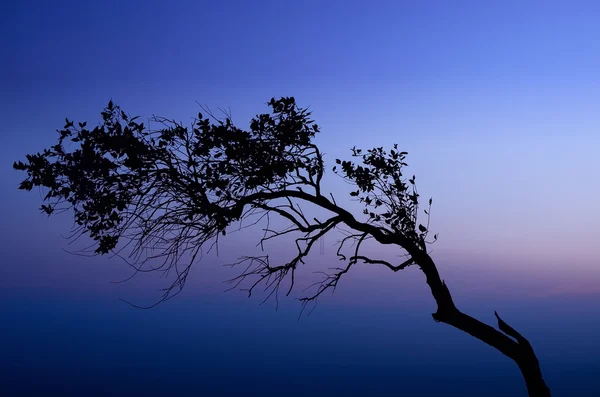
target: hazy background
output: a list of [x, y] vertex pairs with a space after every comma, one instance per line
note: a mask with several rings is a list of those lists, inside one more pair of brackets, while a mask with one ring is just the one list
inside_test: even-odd
[[[411, 269], [397, 274], [364, 265], [347, 275], [334, 295], [323, 298], [312, 315], [297, 322], [299, 303], [285, 298], [278, 309], [238, 292], [225, 293], [223, 281], [238, 274], [222, 265], [254, 251], [252, 233], [224, 240], [219, 257], [210, 254], [195, 268], [184, 292], [177, 298], [150, 311], [135, 310], [117, 299], [122, 298], [141, 304], [153, 303], [165, 281], [151, 275], [123, 284], [110, 284], [131, 274], [119, 259], [76, 257], [63, 251], [71, 222], [69, 215], [49, 218], [39, 213], [40, 196], [15, 189], [24, 175], [12, 170], [12, 162], [54, 144], [65, 117], [94, 125], [110, 98], [128, 112], [145, 117], [157, 114], [187, 122], [199, 112], [198, 103], [231, 109], [234, 121], [243, 128], [271, 97], [294, 95], [301, 106], [310, 106], [322, 132], [317, 138], [329, 168], [337, 157], [347, 157], [349, 148], [398, 145], [407, 152], [422, 195], [434, 199], [431, 229], [440, 236], [432, 250], [441, 272], [462, 310], [492, 324], [494, 309], [532, 341], [553, 396], [598, 396], [600, 307], [598, 227], [600, 223], [600, 114], [600, 6], [597, 2], [551, 1], [419, 1], [253, 1], [55, 1], [18, 1], [3, 5], [0, 27], [1, 81], [0, 213], [0, 395], [131, 395], [160, 396], [172, 393], [219, 396], [390, 395], [524, 395], [525, 387], [515, 364], [481, 342], [431, 319], [435, 307], [421, 273]], [[314, 254], [305, 272], [334, 265], [335, 239], [327, 237], [325, 255]], [[347, 199], [345, 183], [328, 174], [328, 189], [350, 208], [360, 209]], [[270, 252], [283, 260], [291, 246], [273, 244]]]

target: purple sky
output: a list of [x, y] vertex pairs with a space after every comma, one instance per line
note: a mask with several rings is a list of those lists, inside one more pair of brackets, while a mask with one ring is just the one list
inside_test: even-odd
[[[68, 232], [67, 219], [48, 221], [38, 214], [39, 197], [14, 190], [21, 175], [11, 169], [12, 162], [53, 143], [65, 117], [94, 122], [110, 97], [129, 112], [143, 116], [158, 114], [187, 121], [199, 110], [195, 100], [213, 107], [230, 107], [236, 123], [244, 127], [271, 96], [294, 95], [302, 106], [310, 105], [322, 130], [318, 140], [330, 166], [335, 158], [348, 156], [350, 147], [391, 146], [395, 141], [406, 151], [423, 196], [434, 196], [432, 229], [441, 236], [433, 251], [445, 272], [464, 265], [485, 277], [496, 277], [516, 283], [536, 279], [547, 288], [539, 293], [578, 292], [598, 293], [600, 245], [595, 243], [600, 216], [599, 104], [600, 35], [597, 26], [600, 9], [594, 2], [499, 2], [484, 7], [478, 2], [421, 2], [382, 2], [373, 7], [361, 2], [178, 2], [167, 7], [156, 2], [64, 2], [52, 3], [22, 1], [5, 6], [1, 39], [3, 43], [2, 104], [4, 121], [0, 176], [6, 188], [1, 198], [4, 222], [2, 255], [27, 263], [45, 257], [68, 263], [81, 262], [59, 250], [65, 245], [57, 235]], [[2, 269], [14, 283], [38, 277], [23, 269]], [[330, 174], [329, 189], [344, 201], [344, 183]], [[72, 275], [71, 268], [55, 266], [47, 274]]]
[[[211, 254], [195, 267], [183, 295], [150, 312], [132, 309], [115, 298], [146, 304], [155, 302], [166, 282], [154, 276], [137, 278], [125, 284], [110, 284], [131, 274], [119, 259], [76, 257], [65, 252], [71, 220], [68, 214], [49, 218], [39, 213], [40, 195], [16, 190], [23, 176], [12, 169], [13, 162], [54, 144], [66, 118], [95, 124], [110, 98], [129, 113], [147, 117], [157, 114], [187, 122], [200, 111], [196, 101], [214, 108], [230, 108], [235, 123], [243, 128], [271, 97], [295, 96], [301, 106], [310, 106], [322, 132], [317, 138], [329, 170], [336, 158], [348, 158], [351, 146], [365, 147], [398, 145], [406, 152], [423, 198], [433, 197], [431, 230], [440, 235], [432, 253], [460, 308], [492, 325], [494, 309], [532, 341], [554, 396], [597, 396], [600, 277], [598, 231], [600, 224], [600, 4], [596, 1], [282, 1], [21, 1], [6, 2], [0, 14], [0, 113], [2, 117], [0, 156], [0, 341], [0, 394], [12, 395], [28, 386], [32, 396], [55, 391], [62, 396], [103, 395], [103, 389], [150, 396], [196, 389], [198, 395], [280, 395], [283, 387], [293, 395], [389, 395], [401, 386], [406, 395], [519, 395], [525, 391], [516, 366], [496, 351], [450, 327], [432, 322], [433, 303], [422, 274], [413, 268], [396, 274], [366, 265], [352, 270], [309, 320], [297, 322], [298, 303], [288, 298], [277, 313], [240, 293], [225, 294], [222, 281], [238, 274], [222, 265], [255, 251], [252, 231], [223, 240], [220, 257]], [[335, 265], [333, 237], [326, 237], [326, 255], [313, 254], [303, 274]], [[348, 187], [331, 172], [325, 177], [326, 188], [350, 209], [361, 211], [347, 196]], [[273, 244], [268, 251], [277, 258], [288, 258], [293, 245]], [[392, 259], [398, 252], [369, 246], [372, 253]], [[264, 387], [264, 374], [277, 374], [271, 390]]]

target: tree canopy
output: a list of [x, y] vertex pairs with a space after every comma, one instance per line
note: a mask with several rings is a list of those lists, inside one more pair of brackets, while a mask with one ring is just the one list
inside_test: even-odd
[[[75, 224], [74, 237], [87, 235], [94, 240], [94, 253], [101, 254], [129, 249], [131, 264], [140, 272], [146, 263], [160, 263], [149, 267], [153, 271], [173, 272], [176, 280], [164, 290], [163, 300], [176, 295], [184, 286], [191, 267], [200, 255], [202, 248], [216, 244], [233, 224], [252, 218], [251, 226], [261, 221], [268, 222], [259, 243], [285, 235], [295, 235], [295, 250], [288, 261], [272, 264], [268, 255], [242, 257], [237, 263], [243, 270], [231, 282], [234, 288], [244, 283], [249, 294], [260, 284], [276, 297], [284, 280], [290, 281], [284, 291], [287, 295], [294, 289], [296, 274], [318, 239], [336, 229], [344, 234], [336, 253], [343, 265], [323, 274], [323, 279], [301, 298], [302, 303], [314, 302], [326, 290], [335, 289], [340, 279], [358, 263], [383, 265], [395, 272], [414, 265], [423, 272], [437, 306], [433, 318], [462, 330], [499, 350], [519, 365], [531, 396], [549, 396], [534, 352], [527, 340], [497, 316], [499, 331], [459, 311], [427, 250], [427, 245], [438, 238], [429, 238], [429, 213], [432, 203], [430, 198], [422, 207], [414, 176], [405, 176], [406, 154], [395, 145], [388, 151], [381, 147], [367, 149], [351, 148], [350, 160], [336, 159], [332, 171], [354, 186], [350, 196], [363, 204], [363, 214], [354, 214], [337, 203], [332, 193], [325, 191], [322, 182], [325, 169], [323, 155], [313, 141], [319, 130], [308, 109], [299, 107], [292, 96], [268, 101], [271, 112], [253, 117], [247, 130], [236, 127], [230, 117], [217, 118], [207, 108], [188, 126], [159, 116], [152, 120], [161, 127], [153, 131], [110, 101], [101, 114], [103, 121], [92, 129], [67, 119], [64, 127], [58, 131], [58, 143], [40, 153], [26, 156], [26, 162], [16, 161], [13, 167], [28, 174], [18, 188], [28, 190], [38, 186], [47, 188], [41, 208], [47, 215], [68, 210], [73, 211]], [[360, 250], [367, 238], [383, 245], [397, 246], [407, 254], [398, 264], [367, 255]], [[278, 216], [287, 221], [290, 227], [278, 231], [269, 228], [269, 216]], [[304, 205], [319, 208], [330, 214], [324, 219], [311, 218], [303, 209]]]

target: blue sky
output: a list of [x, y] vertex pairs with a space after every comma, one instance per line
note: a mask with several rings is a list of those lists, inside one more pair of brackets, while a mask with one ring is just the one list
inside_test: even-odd
[[[14, 160], [53, 144], [65, 118], [95, 122], [110, 98], [131, 113], [146, 117], [156, 114], [188, 121], [200, 111], [196, 101], [214, 108], [230, 108], [235, 122], [244, 127], [253, 115], [266, 110], [265, 102], [272, 97], [294, 95], [302, 106], [310, 106], [322, 132], [317, 140], [331, 166], [335, 158], [348, 156], [350, 147], [391, 146], [394, 142], [409, 153], [408, 161], [424, 197], [434, 196], [432, 229], [441, 235], [432, 252], [443, 274], [464, 304], [474, 295], [491, 306], [508, 300], [506, 307], [516, 311], [518, 299], [557, 299], [564, 309], [577, 302], [597, 309], [600, 247], [596, 242], [600, 220], [600, 133], [600, 74], [600, 4], [581, 1], [370, 1], [175, 1], [103, 1], [13, 2], [4, 6], [0, 23], [2, 136], [5, 142], [0, 149], [0, 181], [6, 188], [0, 198], [3, 227], [0, 245], [0, 276], [5, 280], [4, 289], [44, 299], [54, 293], [105, 300], [123, 296], [150, 297], [157, 280], [136, 281], [123, 287], [107, 284], [128, 274], [121, 262], [74, 257], [62, 251], [70, 223], [68, 216], [49, 220], [38, 213], [39, 196], [15, 190], [21, 176], [10, 168]], [[413, 296], [396, 288], [401, 282], [425, 303], [428, 298], [417, 273], [394, 274], [409, 281], [392, 281], [385, 271], [366, 269], [349, 276], [342, 305], [353, 307], [388, 291], [388, 302], [400, 302]], [[187, 296], [221, 296], [221, 281], [231, 274], [221, 268], [228, 256], [199, 265]], [[345, 184], [330, 175], [326, 181], [339, 203], [345, 196]], [[242, 249], [229, 242], [232, 256]], [[549, 314], [538, 326], [552, 324]]]
[[[361, 2], [178, 2], [168, 5], [158, 2], [63, 2], [15, 2], [6, 11], [3, 38], [5, 45], [3, 108], [6, 112], [2, 179], [14, 185], [20, 177], [7, 166], [26, 152], [34, 152], [54, 142], [55, 132], [65, 118], [94, 121], [110, 97], [131, 113], [147, 117], [157, 113], [187, 122], [199, 111], [197, 103], [231, 109], [235, 122], [245, 126], [253, 115], [266, 109], [265, 102], [272, 96], [294, 95], [303, 106], [310, 106], [323, 131], [318, 140], [330, 165], [336, 157], [348, 156], [350, 146], [389, 146], [396, 141], [408, 154], [423, 195], [435, 197], [433, 226], [441, 235], [436, 251], [459, 262], [484, 261], [488, 255], [497, 257], [498, 264], [541, 271], [563, 267], [566, 260], [588, 279], [598, 280], [598, 246], [592, 243], [600, 217], [598, 177], [600, 173], [596, 156], [600, 146], [598, 127], [600, 43], [595, 23], [600, 10], [594, 2], [452, 2], [376, 2], [368, 5]], [[11, 190], [1, 198], [7, 203], [37, 201]], [[331, 178], [331, 191], [343, 188], [339, 180]]]

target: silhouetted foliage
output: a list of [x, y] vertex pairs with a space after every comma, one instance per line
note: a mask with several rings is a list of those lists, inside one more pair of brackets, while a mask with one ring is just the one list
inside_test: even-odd
[[[267, 228], [259, 243], [284, 235], [297, 235], [294, 255], [287, 263], [271, 264], [268, 255], [243, 257], [236, 264], [246, 264], [244, 270], [230, 282], [234, 288], [247, 281], [249, 295], [257, 285], [263, 285], [270, 296], [277, 295], [284, 279], [290, 281], [287, 294], [294, 288], [295, 273], [319, 238], [335, 229], [344, 233], [336, 254], [345, 265], [327, 273], [301, 301], [305, 304], [315, 301], [326, 290], [335, 289], [341, 277], [359, 262], [382, 265], [396, 272], [414, 264], [422, 270], [438, 307], [433, 319], [454, 326], [496, 348], [519, 365], [531, 396], [549, 396], [535, 355], [528, 341], [498, 317], [499, 331], [459, 311], [427, 250], [428, 236], [431, 198], [423, 212], [426, 221], [419, 223], [419, 199], [414, 176], [407, 178], [403, 174], [407, 152], [399, 151], [397, 144], [388, 152], [379, 147], [367, 150], [352, 148], [352, 161], [337, 159], [333, 171], [356, 187], [350, 194], [365, 206], [360, 219], [338, 204], [331, 193], [323, 193], [321, 184], [324, 171], [323, 155], [313, 141], [320, 128], [310, 119], [311, 112], [297, 105], [293, 97], [270, 100], [271, 113], [259, 115], [252, 119], [248, 130], [238, 129], [227, 115], [222, 121], [206, 110], [208, 117], [199, 114], [189, 128], [166, 118], [153, 118], [162, 128], [151, 131], [135, 117], [130, 117], [111, 101], [102, 113], [102, 123], [92, 129], [68, 120], [59, 133], [58, 143], [41, 153], [26, 156], [26, 162], [16, 162], [13, 168], [28, 172], [19, 189], [29, 190], [38, 185], [48, 189], [41, 210], [49, 215], [58, 211], [73, 210], [76, 225], [75, 238], [87, 233], [95, 242], [95, 254], [118, 252], [131, 243], [132, 265], [140, 272], [145, 262], [160, 260], [163, 264], [150, 270], [175, 271], [176, 279], [165, 291], [163, 299], [169, 299], [184, 287], [190, 268], [206, 244], [213, 246], [232, 224], [257, 215], [259, 221], [275, 214], [288, 221], [290, 227], [277, 231]], [[396, 263], [364, 255], [360, 249], [366, 239], [373, 239], [380, 244], [397, 246], [407, 253], [404, 261]], [[331, 214], [326, 220], [308, 219], [300, 204], [321, 208]]]

